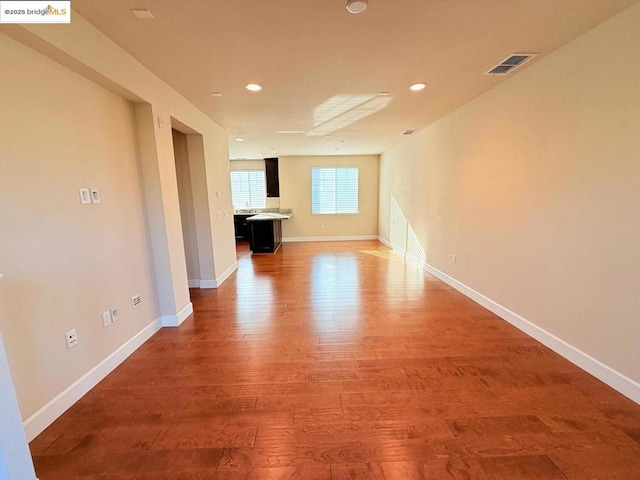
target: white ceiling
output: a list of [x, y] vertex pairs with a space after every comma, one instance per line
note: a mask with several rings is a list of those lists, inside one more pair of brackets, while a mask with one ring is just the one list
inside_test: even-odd
[[[72, 0], [74, 9], [229, 132], [230, 159], [294, 155], [379, 154], [403, 139], [401, 132], [407, 129], [421, 129], [509, 77], [482, 75], [513, 52], [540, 53], [511, 76], [538, 62], [540, 58], [636, 2], [632, 0], [371, 0], [368, 9], [360, 15], [347, 14], [344, 0], [184, 0], [180, 2], [161, 0]], [[155, 17], [151, 20], [136, 19], [130, 9], [148, 8]], [[410, 92], [408, 85], [421, 81], [429, 83], [423, 92]], [[243, 87], [251, 81], [263, 85], [263, 91], [253, 94]], [[281, 130], [306, 132], [293, 134], [276, 133]], [[211, 97], [210, 92], [222, 92], [222, 97]]]

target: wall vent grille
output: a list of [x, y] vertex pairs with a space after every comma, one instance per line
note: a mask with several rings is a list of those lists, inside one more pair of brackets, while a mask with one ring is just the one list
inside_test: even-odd
[[140, 306], [141, 302], [142, 304], [141, 294], [137, 294], [133, 296], [132, 295], [131, 300], [132, 308], [134, 309]]
[[506, 75], [514, 69], [522, 65], [528, 61], [532, 58], [538, 54], [532, 53], [514, 53], [505, 59], [485, 73], [485, 75]]

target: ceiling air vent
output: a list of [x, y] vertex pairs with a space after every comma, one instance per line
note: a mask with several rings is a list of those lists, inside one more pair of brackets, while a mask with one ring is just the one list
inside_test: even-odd
[[403, 135], [408, 136], [413, 134], [417, 131], [415, 130], [406, 130], [401, 133], [401, 135]]
[[525, 53], [514, 53], [485, 73], [485, 75], [505, 75], [514, 69], [522, 65], [532, 58], [538, 54], [531, 53], [527, 54]]

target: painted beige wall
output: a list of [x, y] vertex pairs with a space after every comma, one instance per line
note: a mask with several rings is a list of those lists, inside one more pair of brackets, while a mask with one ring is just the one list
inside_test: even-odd
[[[380, 235], [389, 238], [389, 196], [394, 195], [426, 251], [428, 263], [633, 380], [640, 383], [640, 297], [637, 290], [640, 283], [640, 159], [640, 70], [635, 59], [640, 58], [640, 4], [599, 26], [381, 156]], [[451, 255], [457, 254], [458, 263], [451, 263]]]
[[[37, 411], [43, 423], [56, 409], [46, 405], [54, 398], [61, 409], [70, 396], [64, 392], [105, 358], [125, 346], [141, 328], [156, 319], [175, 321], [190, 305], [179, 208], [171, 126], [174, 121], [203, 137], [200, 143], [199, 200], [205, 204], [197, 213], [212, 212], [201, 233], [209, 240], [211, 276], [217, 284], [237, 267], [232, 216], [222, 214], [231, 208], [227, 136], [225, 131], [75, 12], [72, 23], [61, 28], [44, 28], [40, 25], [0, 26], [0, 64], [12, 66], [4, 70], [0, 83], [7, 95], [2, 95], [2, 153], [0, 178], [9, 179], [10, 187], [0, 189], [0, 215], [3, 225], [16, 224], [10, 234], [1, 236], [0, 269], [5, 272], [0, 329], [7, 343], [7, 353], [24, 419]], [[79, 209], [78, 186], [100, 187], [104, 203]], [[115, 304], [121, 308], [121, 322], [104, 330], [99, 314]], [[64, 332], [75, 326], [78, 330], [80, 345], [68, 351], [64, 343]], [[131, 294], [141, 292], [144, 305], [133, 313], [127, 310]]]
[[[159, 316], [147, 236], [137, 157], [134, 111], [130, 103], [14, 41], [0, 34], [0, 65], [11, 65], [0, 78], [0, 89], [13, 94], [0, 96], [0, 130], [2, 136], [0, 204], [0, 266], [5, 276], [0, 294], [0, 324], [23, 418], [28, 417]], [[79, 187], [99, 188], [102, 204], [80, 205]], [[120, 321], [106, 328], [102, 326], [101, 313], [115, 306], [120, 308]], [[65, 332], [76, 327], [80, 343], [72, 349], [66, 349]], [[141, 292], [144, 303], [134, 311], [130, 305], [130, 296]]]
[[[236, 264], [235, 240], [232, 216], [218, 218], [217, 213], [231, 209], [227, 134], [222, 128], [89, 23], [74, 10], [72, 23], [61, 28], [41, 28], [48, 25], [32, 25], [10, 26], [0, 30], [104, 87], [136, 102], [146, 102], [152, 106], [157, 162], [162, 173], [162, 188], [171, 190], [170, 185], [175, 182], [175, 170], [170, 126], [173, 119], [188, 127], [191, 133], [202, 135], [205, 162], [204, 166], [211, 222], [209, 235], [214, 251], [214, 265], [216, 278], [233, 269]], [[168, 221], [167, 234], [170, 238], [169, 262], [172, 266], [180, 261], [180, 255], [184, 256], [182, 245], [177, 199], [168, 193], [163, 192], [163, 200]], [[173, 289], [182, 299], [182, 283], [173, 283]], [[163, 128], [158, 125], [162, 120]]]
[[183, 239], [185, 250], [185, 257], [188, 280], [200, 280], [200, 273], [198, 253], [197, 232], [196, 227], [194, 205], [192, 194], [192, 187], [189, 158], [189, 153], [187, 143], [187, 136], [176, 130], [172, 131], [176, 169]]
[[[283, 237], [287, 239], [307, 237], [345, 237], [377, 235], [378, 209], [378, 196], [379, 158], [376, 154], [362, 156], [322, 156], [300, 157], [279, 157], [280, 201], [281, 208], [293, 208], [294, 216], [290, 219], [282, 222], [283, 228]], [[346, 166], [359, 167], [359, 213], [339, 215], [311, 215], [311, 167], [344, 167]]]
[[230, 160], [230, 171], [256, 170], [260, 170], [265, 171], [265, 164], [264, 160]]

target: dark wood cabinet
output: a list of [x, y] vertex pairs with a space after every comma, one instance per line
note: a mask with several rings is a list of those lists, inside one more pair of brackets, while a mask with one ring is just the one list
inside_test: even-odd
[[279, 177], [278, 162], [278, 158], [265, 158], [265, 165], [266, 183], [267, 197], [279, 197]]
[[244, 240], [249, 241], [251, 235], [249, 221], [248, 223], [247, 218], [256, 214], [245, 215], [241, 215], [237, 214], [234, 216], [234, 220], [235, 236], [236, 240]]
[[251, 234], [250, 247], [253, 253], [273, 253], [278, 249], [282, 242], [282, 229], [281, 220], [261, 220], [259, 221], [251, 221], [249, 222]]

